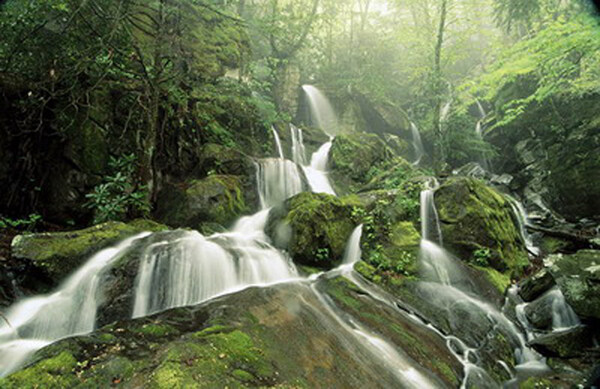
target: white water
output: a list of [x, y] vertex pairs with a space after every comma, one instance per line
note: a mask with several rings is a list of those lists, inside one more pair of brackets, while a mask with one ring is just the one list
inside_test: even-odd
[[175, 307], [197, 304], [217, 296], [241, 290], [250, 286], [262, 286], [292, 280], [298, 277], [295, 267], [286, 256], [261, 239], [257, 239], [258, 235], [245, 233], [249, 226], [256, 225], [256, 232], [260, 233], [264, 227], [264, 212], [259, 212], [254, 217], [260, 221], [246, 220], [239, 226], [240, 230], [205, 237], [197, 232], [186, 232], [179, 240], [156, 243], [148, 247], [141, 262], [136, 287], [133, 317], [140, 317]]
[[275, 158], [262, 159], [258, 162], [257, 173], [257, 182], [260, 202], [263, 209], [274, 206], [303, 191], [303, 185], [301, 176], [297, 165], [293, 162], [285, 159]]
[[451, 101], [449, 101], [443, 105], [440, 111], [440, 123], [441, 123], [445, 122], [447, 118], [450, 111], [451, 103]]
[[6, 375], [17, 369], [25, 362], [28, 357], [41, 348], [61, 338], [91, 332], [95, 327], [97, 309], [102, 299], [101, 280], [106, 270], [127, 251], [134, 241], [150, 234], [145, 233], [125, 240], [116, 246], [102, 250], [93, 256], [78, 270], [72, 275], [54, 292], [48, 295], [28, 298], [17, 303], [10, 308], [6, 316], [11, 325], [5, 324], [0, 327], [0, 376]]
[[298, 128], [292, 124], [290, 124], [291, 135], [292, 143], [292, 160], [299, 165], [303, 166], [306, 165], [306, 154], [305, 147], [303, 141], [303, 134], [302, 129]]
[[332, 187], [328, 177], [327, 169], [328, 157], [329, 152], [332, 146], [332, 140], [322, 145], [311, 157], [311, 164], [308, 166], [303, 166], [303, 170], [308, 181], [312, 191], [316, 193], [327, 193], [335, 196], [335, 192]]
[[418, 165], [425, 154], [424, 147], [421, 138], [419, 130], [415, 123], [411, 122], [412, 143], [415, 153], [415, 160], [412, 165]]
[[311, 111], [313, 126], [320, 128], [330, 137], [334, 137], [338, 132], [338, 122], [337, 117], [329, 101], [323, 93], [315, 87], [311, 85], [303, 85], [302, 87], [307, 96]]
[[528, 216], [526, 211], [522, 204], [511, 196], [506, 195], [517, 221], [521, 237], [526, 246], [527, 251], [534, 255], [539, 255], [539, 248], [534, 245], [533, 241], [527, 231], [526, 228], [529, 224]]
[[546, 293], [552, 298], [552, 327], [553, 331], [561, 331], [575, 327], [581, 324], [579, 318], [571, 307], [566, 301], [561, 291], [558, 287], [556, 287]]
[[272, 133], [273, 133], [276, 146], [278, 154], [278, 156], [280, 159], [284, 159], [284, 155], [280, 138], [278, 133], [274, 127], [271, 127]]

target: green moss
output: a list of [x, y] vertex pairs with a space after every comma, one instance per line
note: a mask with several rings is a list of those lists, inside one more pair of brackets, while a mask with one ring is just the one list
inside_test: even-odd
[[251, 381], [255, 380], [255, 377], [250, 373], [244, 370], [239, 369], [235, 369], [232, 373], [232, 376], [238, 380], [244, 382]]
[[54, 357], [49, 358], [42, 361], [30, 368], [15, 373], [4, 379], [0, 379], [0, 387], [5, 388], [58, 388], [72, 387], [78, 384], [78, 380], [72, 373], [77, 366], [77, 362], [74, 356], [66, 350]]
[[84, 262], [92, 254], [123, 239], [145, 231], [159, 231], [168, 228], [152, 221], [139, 219], [130, 223], [114, 222], [103, 223], [86, 229], [68, 232], [52, 233], [45, 233], [16, 236], [12, 243], [12, 252], [14, 257], [29, 260], [42, 269], [55, 281], [61, 280]]
[[496, 287], [502, 295], [511, 284], [511, 280], [509, 275], [501, 273], [494, 269], [489, 267], [477, 266], [472, 266], [475, 268], [483, 272], [489, 282]]
[[233, 329], [231, 327], [224, 325], [218, 324], [204, 329], [194, 334], [195, 337], [204, 337], [208, 335], [225, 332], [229, 332]]
[[519, 276], [528, 264], [527, 254], [509, 203], [502, 195], [479, 181], [469, 178], [459, 177], [450, 179], [435, 192], [435, 199], [442, 225], [445, 246], [461, 259], [468, 262], [478, 258], [477, 252], [483, 248], [489, 249], [489, 266], [501, 272], [505, 272], [514, 277]]
[[522, 382], [521, 382], [519, 387], [522, 389], [545, 389], [553, 387], [552, 382], [544, 378], [535, 377], [531, 377], [526, 380]]
[[[321, 268], [328, 268], [340, 263], [343, 257], [348, 239], [356, 225], [353, 219], [353, 212], [357, 204], [353, 198], [347, 199], [341, 199], [328, 194], [304, 192], [287, 200], [284, 206], [271, 213], [267, 231], [279, 247], [288, 249], [293, 259], [300, 264]], [[280, 238], [278, 232], [283, 229], [289, 232], [289, 238], [284, 240]]]
[[151, 323], [153, 324], [145, 324], [141, 327], [133, 330], [133, 331], [141, 334], [150, 336], [155, 337], [160, 337], [173, 335], [178, 333], [177, 329], [167, 324], [157, 324]]

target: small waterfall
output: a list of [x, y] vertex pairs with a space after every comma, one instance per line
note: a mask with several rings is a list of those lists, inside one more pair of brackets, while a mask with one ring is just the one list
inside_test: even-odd
[[318, 193], [326, 193], [334, 195], [336, 194], [332, 187], [327, 174], [328, 155], [332, 145], [332, 140], [322, 145], [311, 157], [311, 165], [302, 167], [312, 191]]
[[548, 294], [552, 299], [552, 327], [553, 331], [562, 331], [580, 325], [580, 320], [576, 314], [566, 301], [561, 291], [557, 286], [548, 292]]
[[422, 239], [438, 243], [442, 246], [442, 235], [437, 210], [434, 201], [434, 191], [437, 186], [437, 181], [433, 180], [427, 185], [430, 187], [420, 192], [420, 207], [421, 231]]
[[292, 143], [292, 160], [299, 165], [303, 166], [306, 165], [306, 153], [303, 141], [303, 131], [292, 124], [290, 124], [291, 135]]
[[7, 317], [12, 326], [5, 325], [0, 327], [0, 377], [8, 374], [22, 366], [29, 356], [41, 348], [61, 338], [91, 332], [95, 327], [97, 309], [101, 299], [101, 281], [106, 270], [129, 249], [133, 242], [150, 234], [145, 233], [125, 240], [116, 246], [102, 250], [93, 256], [78, 270], [72, 275], [54, 292], [48, 295], [28, 298], [14, 305], [7, 313]]
[[539, 253], [539, 248], [535, 246], [531, 237], [525, 228], [529, 225], [529, 221], [527, 213], [524, 207], [521, 202], [510, 196], [506, 195], [505, 197], [507, 198], [517, 222], [519, 229], [520, 234], [522, 239], [526, 246], [527, 251], [536, 257]]
[[424, 147], [421, 138], [419, 130], [415, 123], [411, 122], [412, 141], [412, 145], [415, 152], [415, 160], [412, 165], [418, 165], [425, 154]]
[[363, 225], [361, 224], [354, 229], [348, 241], [344, 255], [343, 264], [346, 265], [353, 265], [359, 261], [361, 257], [362, 252], [360, 246], [361, 236], [362, 238]]
[[476, 100], [476, 104], [478, 108], [480, 114], [480, 118], [482, 119], [486, 117], [487, 115], [484, 109], [479, 100]]
[[265, 212], [259, 212], [254, 216], [254, 220], [246, 220], [238, 226], [239, 230], [205, 237], [197, 232], [185, 232], [179, 240], [156, 243], [148, 247], [140, 264], [136, 289], [133, 317], [140, 317], [175, 307], [197, 304], [220, 295], [238, 291], [250, 286], [264, 285], [287, 281], [298, 277], [292, 262], [280, 252], [271, 246], [267, 242], [247, 234], [247, 229], [254, 227], [261, 232], [266, 220]]
[[302, 87], [308, 99], [311, 110], [311, 115], [314, 126], [319, 128], [331, 137], [334, 137], [338, 132], [338, 122], [337, 117], [330, 102], [322, 92], [312, 85], [303, 85]]
[[450, 111], [451, 105], [451, 101], [449, 101], [445, 103], [440, 110], [440, 123], [441, 123], [445, 122], [447, 118]]
[[267, 158], [269, 159], [263, 159], [258, 162], [257, 173], [257, 182], [260, 200], [262, 208], [267, 208], [281, 203], [290, 197], [299, 193], [303, 190], [303, 185], [301, 176], [298, 167], [294, 162], [283, 159]]
[[284, 155], [280, 138], [278, 134], [278, 133], [274, 127], [271, 127], [275, 142], [278, 153], [278, 157], [282, 159], [284, 159]]

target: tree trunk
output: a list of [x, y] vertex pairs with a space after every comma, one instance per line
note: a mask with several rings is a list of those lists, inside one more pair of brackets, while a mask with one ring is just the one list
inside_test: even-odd
[[434, 60], [432, 80], [434, 97], [433, 110], [433, 127], [435, 136], [434, 159], [434, 167], [438, 170], [442, 167], [446, 159], [446, 156], [443, 130], [441, 120], [442, 96], [443, 92], [443, 82], [441, 64], [442, 49], [444, 40], [444, 33], [446, 24], [447, 8], [447, 0], [441, 0], [439, 24], [434, 54]]

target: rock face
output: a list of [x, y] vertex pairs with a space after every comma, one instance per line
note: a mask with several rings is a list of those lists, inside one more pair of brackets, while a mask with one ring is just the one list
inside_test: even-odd
[[109, 222], [82, 230], [56, 233], [44, 233], [16, 236], [12, 243], [12, 258], [18, 261], [30, 263], [50, 280], [52, 285], [56, 285], [75, 269], [79, 267], [90, 255], [123, 239], [145, 231], [157, 231], [166, 229], [167, 227], [151, 221], [141, 219], [129, 223]]
[[[29, 366], [0, 381], [2, 388], [41, 387], [107, 387], [112, 386], [161, 388], [188, 387], [210, 388], [217, 387], [286, 387], [290, 388], [327, 387], [399, 387], [400, 383], [392, 370], [383, 365], [364, 345], [352, 330], [330, 331], [339, 324], [310, 287], [303, 284], [288, 284], [267, 288], [252, 288], [230, 296], [225, 296], [200, 306], [174, 309], [149, 317], [114, 323], [89, 335], [65, 339], [38, 352]], [[359, 293], [344, 280], [323, 281], [317, 288], [331, 295], [336, 306], [351, 309], [351, 315], [360, 322], [372, 324], [399, 349], [407, 349], [406, 361], [417, 367], [414, 373], [424, 375], [434, 387], [458, 387], [462, 378], [462, 366], [447, 349], [443, 339], [423, 326], [419, 326], [397, 311], [390, 309], [373, 309], [379, 303]]]
[[518, 276], [529, 261], [509, 204], [499, 193], [476, 180], [462, 177], [448, 179], [435, 193], [435, 200], [439, 214], [444, 242], [444, 246], [461, 259], [473, 264], [483, 266], [489, 266], [501, 272], [506, 272], [514, 276]]
[[573, 309], [579, 317], [589, 319], [600, 320], [600, 250], [580, 250], [576, 254], [570, 255], [563, 255], [559, 254], [549, 257], [548, 261], [550, 264], [550, 272], [564, 295], [567, 302]]
[[303, 192], [289, 199], [281, 206], [274, 208], [270, 213], [267, 228], [267, 234], [272, 238], [277, 248], [287, 249], [294, 261], [300, 264], [325, 268], [331, 268], [342, 261], [348, 239], [356, 225], [353, 219], [353, 209], [360, 206], [360, 202], [354, 202], [350, 199], [341, 199], [331, 195]]
[[600, 349], [596, 346], [599, 339], [597, 332], [592, 328], [585, 326], [580, 326], [569, 330], [552, 333], [535, 338], [530, 344], [535, 350], [546, 356], [565, 358], [592, 357], [600, 351]]
[[178, 185], [169, 185], [159, 193], [155, 215], [157, 219], [173, 227], [188, 227], [196, 229], [202, 229], [209, 223], [215, 223], [223, 226], [227, 226], [235, 221], [239, 216], [249, 212], [255, 205], [256, 197], [253, 192], [244, 191], [244, 177], [231, 175], [219, 175], [215, 174], [200, 180], [194, 180]]
[[534, 300], [543, 294], [554, 286], [555, 282], [550, 272], [546, 269], [543, 269], [531, 276], [520, 282], [519, 289], [519, 294], [524, 301], [529, 302]]

